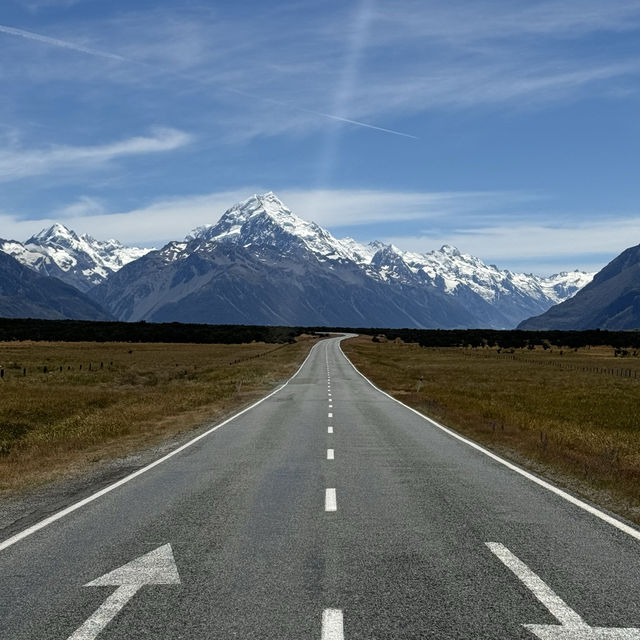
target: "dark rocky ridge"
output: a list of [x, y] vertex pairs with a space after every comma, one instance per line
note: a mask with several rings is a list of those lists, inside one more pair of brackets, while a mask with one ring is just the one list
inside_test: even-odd
[[96, 302], [81, 292], [53, 277], [42, 276], [21, 264], [14, 258], [0, 251], [0, 316], [16, 318], [24, 317], [51, 319], [110, 320], [114, 318]]
[[604, 329], [615, 331], [636, 329], [640, 328], [640, 244], [627, 249], [595, 275], [592, 282], [576, 293], [574, 297], [552, 307], [541, 315], [527, 319], [517, 327], [521, 330], [571, 330]]

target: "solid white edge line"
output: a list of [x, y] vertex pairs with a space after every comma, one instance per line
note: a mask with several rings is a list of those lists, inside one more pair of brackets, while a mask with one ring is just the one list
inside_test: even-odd
[[175, 449], [164, 456], [114, 483], [44, 519], [0, 543], [0, 551], [4, 550], [45, 527], [116, 489], [164, 462], [196, 443], [240, 416], [256, 407], [286, 387], [300, 372], [314, 351], [323, 342], [319, 342], [312, 347], [307, 356], [296, 372], [282, 385], [259, 400], [210, 429]]
[[322, 619], [321, 640], [344, 640], [343, 621], [343, 612], [339, 609], [325, 609], [323, 612]]
[[447, 434], [473, 448], [513, 471], [589, 513], [615, 527], [621, 531], [640, 541], [640, 531], [559, 488], [512, 463], [462, 435], [428, 417], [382, 390], [357, 369], [344, 353], [339, 340], [338, 347], [344, 358], [353, 369], [376, 390], [420, 417]]

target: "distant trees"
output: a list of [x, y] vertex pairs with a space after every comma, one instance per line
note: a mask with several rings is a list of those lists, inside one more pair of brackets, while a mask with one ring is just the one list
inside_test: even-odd
[[246, 343], [254, 341], [273, 343], [290, 342], [303, 333], [322, 335], [333, 333], [356, 333], [370, 335], [375, 342], [382, 342], [399, 340], [427, 347], [457, 347], [478, 348], [497, 347], [503, 350], [563, 347], [574, 349], [591, 346], [606, 345], [618, 350], [618, 356], [625, 355], [624, 350], [640, 350], [640, 331], [537, 331], [474, 329], [462, 330], [399, 329], [368, 327], [300, 327], [241, 325], [224, 325], [134, 322], [101, 322], [68, 320], [0, 319], [0, 341], [22, 340], [120, 342], [219, 343]]

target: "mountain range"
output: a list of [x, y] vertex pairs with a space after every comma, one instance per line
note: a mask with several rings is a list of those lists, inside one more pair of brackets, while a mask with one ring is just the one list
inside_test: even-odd
[[0, 240], [0, 250], [14, 257], [21, 263], [42, 275], [55, 277], [73, 286], [81, 291], [86, 292], [128, 263], [148, 253], [152, 249], [145, 249], [126, 247], [116, 240], [99, 241], [86, 234], [78, 236], [75, 232], [60, 224], [55, 224], [49, 228], [43, 230], [23, 243], [12, 240]]
[[564, 273], [546, 278], [500, 270], [449, 246], [424, 254], [404, 252], [379, 242], [363, 244], [350, 238], [338, 239], [316, 224], [299, 218], [272, 193], [253, 196], [227, 210], [216, 224], [197, 228], [182, 241], [173, 242], [127, 265], [93, 289], [91, 295], [121, 320], [179, 321], [360, 326], [473, 327], [513, 328], [523, 319], [542, 312], [576, 292], [593, 277], [581, 272]]
[[170, 321], [215, 323], [452, 328], [479, 327], [512, 328], [526, 318], [543, 313], [553, 305], [564, 301], [590, 282], [593, 275], [577, 271], [545, 277], [502, 270], [449, 246], [423, 254], [406, 252], [380, 242], [362, 244], [350, 238], [338, 239], [316, 224], [299, 218], [271, 192], [254, 196], [228, 209], [216, 223], [195, 229], [183, 241], [173, 241], [158, 250], [127, 248], [113, 240], [102, 242], [85, 235], [80, 236], [58, 224], [24, 242], [0, 241], [0, 249], [31, 269], [58, 278], [82, 290], [117, 319], [129, 321]]

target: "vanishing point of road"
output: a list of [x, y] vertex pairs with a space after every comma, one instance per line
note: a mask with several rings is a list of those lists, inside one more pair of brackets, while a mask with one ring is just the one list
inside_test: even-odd
[[318, 342], [299, 371], [280, 389], [157, 462], [0, 543], [0, 640], [266, 639], [273, 640], [476, 639], [534, 638], [566, 640], [640, 639], [640, 531], [538, 479], [420, 415], [381, 392], [358, 373], [340, 350], [340, 337]]

